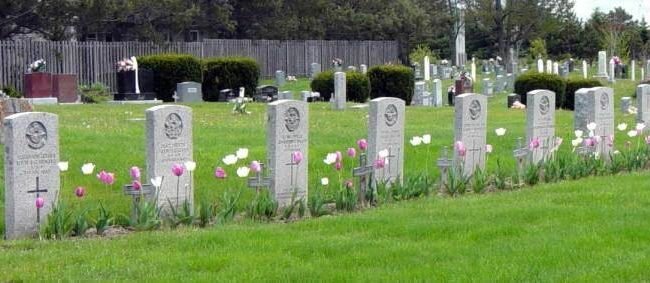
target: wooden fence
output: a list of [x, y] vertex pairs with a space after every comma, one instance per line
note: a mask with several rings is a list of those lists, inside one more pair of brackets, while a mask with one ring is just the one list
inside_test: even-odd
[[309, 74], [311, 62], [321, 63], [323, 69], [330, 67], [333, 58], [343, 58], [344, 66], [365, 64], [370, 66], [398, 61], [398, 45], [396, 41], [327, 41], [315, 40], [295, 41], [212, 39], [193, 43], [177, 42], [158, 44], [147, 42], [61, 42], [39, 41], [0, 41], [0, 86], [12, 86], [22, 92], [23, 86], [23, 74], [30, 63], [40, 58], [46, 59], [47, 65], [46, 72], [74, 74], [78, 75], [79, 84], [89, 84], [100, 82], [106, 85], [112, 90], [116, 90], [116, 62], [124, 57], [148, 55], [162, 53], [179, 53], [190, 54], [200, 58], [232, 56], [247, 56], [253, 58], [259, 63], [262, 77], [273, 77], [276, 70], [284, 70], [288, 75], [305, 76]]

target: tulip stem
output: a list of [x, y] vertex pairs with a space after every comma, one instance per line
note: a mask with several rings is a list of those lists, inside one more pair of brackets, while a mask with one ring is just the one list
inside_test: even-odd
[[176, 197], [177, 201], [176, 205], [178, 206], [180, 202], [179, 193], [180, 177], [179, 175], [177, 178], [177, 180]]

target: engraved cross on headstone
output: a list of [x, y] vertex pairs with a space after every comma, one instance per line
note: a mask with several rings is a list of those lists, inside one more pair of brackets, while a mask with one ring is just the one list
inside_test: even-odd
[[453, 160], [449, 158], [449, 148], [445, 146], [442, 153], [442, 157], [437, 160], [437, 165], [441, 173], [440, 186], [440, 190], [442, 190], [446, 187], [448, 183], [448, 179], [449, 169], [452, 165], [453, 164]]
[[[485, 148], [485, 144], [481, 147], [477, 147], [476, 145], [476, 141], [474, 139], [472, 142], [472, 147], [467, 150], [470, 154], [472, 162], [469, 164], [473, 164], [474, 166], [478, 166], [482, 160], [481, 153]], [[476, 158], [477, 154], [479, 159], [477, 162]]]
[[523, 138], [519, 137], [517, 140], [517, 146], [513, 153], [517, 163], [517, 171], [519, 184], [517, 185], [521, 185], [523, 181], [523, 172], [526, 161], [527, 158], [530, 153], [529, 149], [525, 146], [523, 144]]
[[[386, 180], [384, 181], [391, 181], [391, 168], [393, 164], [394, 164], [398, 166], [397, 163], [398, 161], [399, 163], [400, 153], [398, 149], [397, 155], [394, 155], [392, 151], [392, 148], [389, 148], [388, 151], [388, 156], [386, 157], [387, 161], [388, 172], [389, 178]], [[393, 159], [397, 159], [396, 161], [392, 161]]]
[[[40, 193], [44, 193], [48, 192], [48, 190], [39, 188], [39, 177], [36, 177], [36, 186], [35, 190], [31, 190], [26, 192], [29, 193], [34, 193], [36, 194], [36, 198], [37, 200], [40, 196]], [[37, 206], [37, 223], [40, 223], [40, 207]]]
[[247, 182], [248, 187], [252, 188], [256, 188], [255, 189], [258, 194], [261, 188], [266, 188], [270, 187], [271, 183], [271, 179], [267, 176], [264, 176], [265, 168], [264, 163], [260, 163], [260, 171], [255, 173], [255, 176], [248, 179], [248, 184]]
[[374, 170], [373, 165], [368, 165], [367, 158], [367, 154], [362, 152], [359, 156], [359, 167], [353, 168], [353, 177], [359, 177], [359, 183], [360, 185], [358, 193], [358, 200], [360, 204], [364, 205], [368, 188], [370, 183], [369, 181], [372, 177]]

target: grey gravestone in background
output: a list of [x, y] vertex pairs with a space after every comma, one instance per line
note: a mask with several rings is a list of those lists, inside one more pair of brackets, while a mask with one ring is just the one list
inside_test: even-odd
[[552, 153], [551, 150], [555, 145], [555, 93], [547, 90], [534, 90], [527, 93], [527, 140], [529, 143], [534, 139], [538, 139], [540, 144], [539, 148], [531, 149], [531, 160], [535, 164], [548, 159]]
[[591, 122], [595, 122], [597, 126], [593, 134], [602, 138], [602, 142], [599, 143], [596, 151], [600, 152], [601, 156], [607, 158], [612, 150], [612, 147], [608, 146], [606, 140], [612, 135], [614, 135], [614, 100], [613, 89], [604, 87], [597, 87], [593, 88], [585, 88], [577, 90], [575, 96], [574, 125], [574, 130], [581, 130], [586, 134], [590, 133], [586, 126]]
[[647, 60], [646, 64], [645, 75], [645, 79], [650, 79], [650, 60]]
[[490, 80], [489, 78], [484, 78], [482, 82], [482, 94], [486, 96], [492, 96], [494, 92], [493, 88], [493, 84]]
[[310, 67], [310, 75], [311, 79], [314, 79], [321, 71], [321, 65], [317, 63], [312, 63]]
[[308, 102], [308, 99], [312, 97], [312, 95], [311, 91], [301, 91], [301, 101]]
[[369, 104], [368, 143], [368, 164], [373, 164], [378, 157], [381, 150], [388, 150], [387, 165], [382, 169], [375, 169], [375, 181], [393, 183], [397, 181], [401, 184], [403, 179], [404, 143], [405, 102], [399, 98], [382, 97], [371, 100]]
[[608, 77], [607, 70], [607, 58], [606, 51], [599, 51], [598, 56], [598, 71], [596, 76], [595, 77], [603, 78], [607, 78]]
[[202, 91], [202, 85], [197, 82], [185, 82], [177, 84], [176, 92], [178, 96], [178, 102], [186, 103], [189, 102], [203, 102]]
[[346, 106], [346, 74], [343, 72], [336, 72], [334, 75], [334, 102], [333, 106], [335, 110], [344, 110]]
[[462, 142], [466, 149], [465, 156], [461, 156], [456, 149], [454, 152], [454, 158], [455, 168], [462, 168], [463, 172], [465, 176], [471, 176], [477, 168], [485, 169], [485, 161], [487, 114], [487, 99], [485, 95], [471, 93], [467, 93], [455, 97], [455, 127], [454, 134], [455, 138], [454, 142]]
[[356, 66], [348, 66], [347, 69], [349, 71], [357, 71], [357, 70]]
[[[5, 167], [4, 172], [5, 186], [5, 239], [13, 239], [38, 234], [38, 221], [43, 224], [51, 210], [60, 187], [60, 175], [58, 167], [59, 154], [58, 118], [56, 114], [35, 112], [26, 112], [12, 115], [4, 119], [5, 153]], [[38, 196], [44, 199], [44, 207], [37, 209], [35, 203]]]
[[441, 80], [439, 79], [434, 79], [433, 82], [432, 92], [433, 106], [438, 107], [439, 107], [443, 106], [442, 85]]
[[650, 127], [650, 85], [646, 84], [642, 84], [637, 87], [636, 91], [637, 107], [637, 118], [638, 122], [644, 123]]
[[418, 81], [420, 82], [415, 82], [414, 93], [414, 95], [412, 99], [412, 105], [423, 105], [424, 103], [425, 82], [423, 81]]
[[[271, 183], [271, 191], [280, 206], [285, 206], [290, 204], [293, 193], [296, 192], [296, 200], [300, 199], [307, 200], [308, 186], [308, 153], [309, 119], [308, 106], [306, 102], [289, 100], [283, 100], [269, 103], [267, 113], [268, 117], [267, 128], [267, 157], [269, 164]], [[301, 152], [303, 156], [303, 160], [298, 163], [292, 161], [292, 153], [297, 151]]]
[[275, 80], [276, 86], [280, 87], [284, 86], [286, 78], [284, 71], [280, 70], [277, 70], [275, 74]]
[[362, 74], [367, 74], [368, 69], [367, 65], [363, 64], [360, 65], [360, 70]]
[[[178, 105], [161, 105], [150, 108], [145, 111], [146, 117], [147, 149], [147, 178], [164, 177], [158, 200], [158, 207], [169, 207], [170, 202], [177, 207], [187, 201], [193, 205], [193, 193], [189, 191], [194, 187], [187, 171], [178, 179], [171, 171], [172, 165], [177, 164], [183, 165], [186, 161], [193, 161], [192, 116], [192, 108]], [[177, 181], [179, 185], [177, 192]]]
[[620, 105], [621, 109], [621, 112], [624, 114], [629, 114], [629, 110], [631, 103], [631, 97], [623, 97], [622, 96]]
[[500, 92], [504, 91], [505, 87], [505, 80], [503, 75], [497, 75], [496, 78], [495, 87], [494, 92]]
[[434, 64], [430, 64], [430, 73], [431, 77], [437, 77], [439, 75], [438, 70], [438, 66]]

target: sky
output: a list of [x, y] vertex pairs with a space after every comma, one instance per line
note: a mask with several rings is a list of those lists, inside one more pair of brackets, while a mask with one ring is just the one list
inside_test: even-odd
[[586, 20], [591, 16], [595, 8], [600, 8], [600, 11], [607, 12], [617, 7], [621, 7], [625, 9], [627, 13], [633, 15], [635, 20], [640, 20], [645, 16], [646, 21], [650, 22], [650, 0], [574, 0], [575, 2], [574, 10], [579, 18]]

